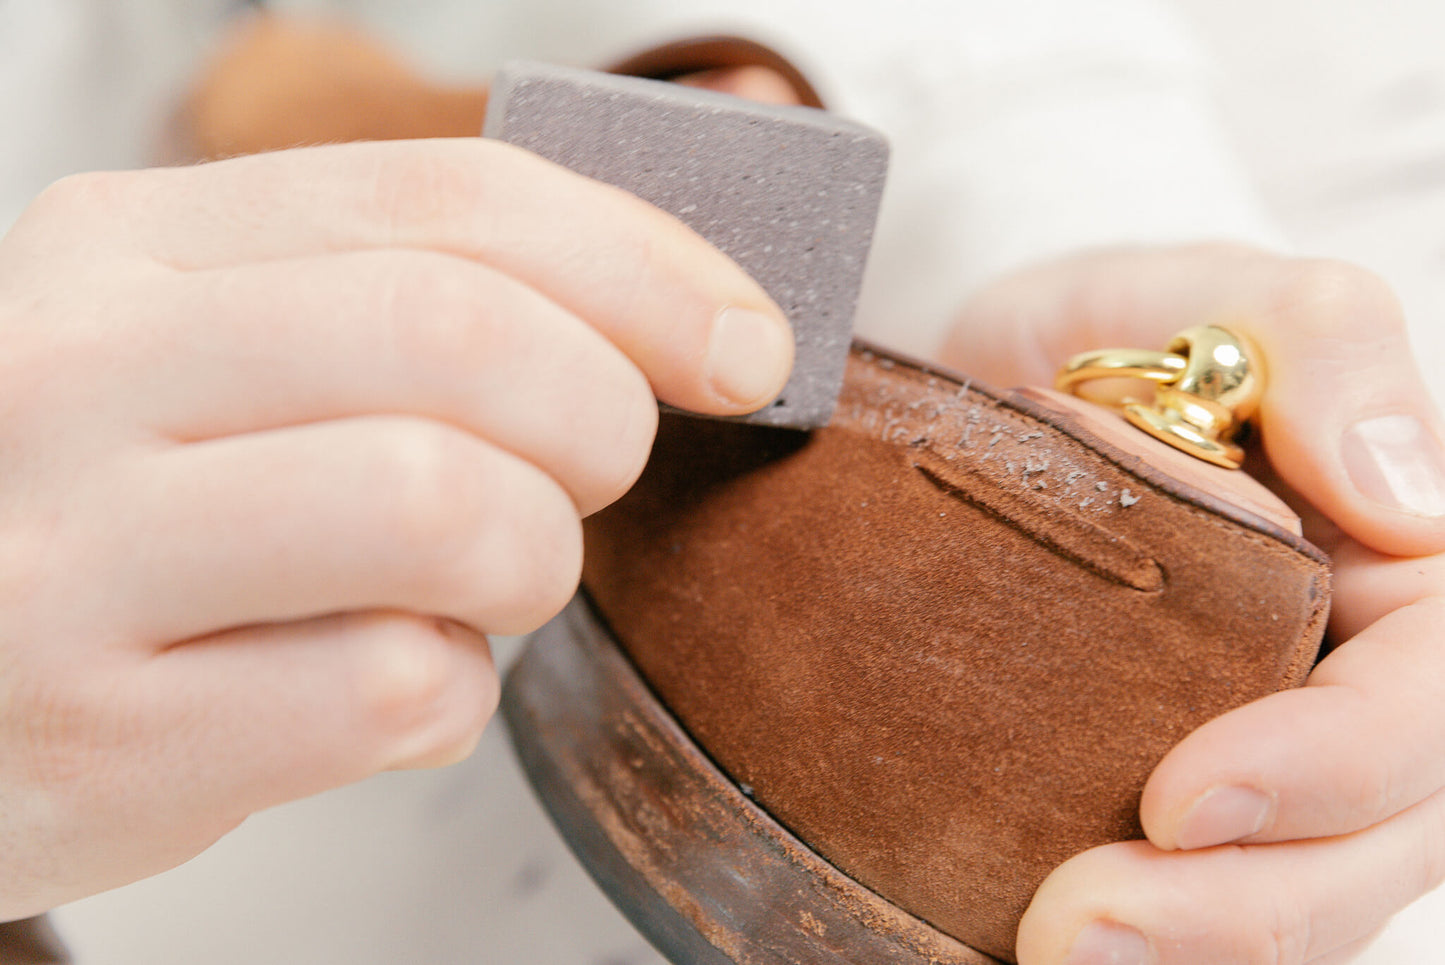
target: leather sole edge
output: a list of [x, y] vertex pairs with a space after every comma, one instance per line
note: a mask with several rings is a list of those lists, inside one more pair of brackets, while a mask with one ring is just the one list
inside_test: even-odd
[[997, 960], [952, 939], [839, 872], [759, 808], [713, 764], [658, 701], [580, 595], [561, 614], [534, 635], [506, 679], [501, 708], [518, 759], [554, 823], [597, 883], [630, 921], [669, 961], [714, 965], [845, 965], [862, 961], [891, 965], [998, 965]]

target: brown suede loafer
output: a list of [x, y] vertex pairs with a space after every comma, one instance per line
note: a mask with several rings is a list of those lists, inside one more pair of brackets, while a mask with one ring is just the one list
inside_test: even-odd
[[1328, 609], [1327, 559], [1268, 513], [1223, 500], [1107, 443], [1042, 397], [997, 394], [955, 375], [856, 345], [834, 423], [813, 433], [665, 417], [648, 471], [627, 498], [588, 521], [584, 596], [536, 637], [508, 681], [503, 707], [525, 768], [564, 834], [622, 909], [672, 961], [717, 963], [980, 962], [1012, 959], [1017, 923], [1038, 883], [1065, 858], [1101, 843], [1141, 837], [1137, 802], [1146, 777], [1169, 748], [1205, 721], [1255, 698], [1302, 682], [1315, 657]]

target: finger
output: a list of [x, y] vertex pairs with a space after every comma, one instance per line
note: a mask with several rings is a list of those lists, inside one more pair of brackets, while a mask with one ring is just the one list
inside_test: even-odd
[[[486, 636], [453, 621], [389, 610], [333, 615], [289, 624], [270, 624], [236, 630], [172, 647], [151, 661], [148, 696], [152, 705], [192, 721], [192, 732], [177, 741], [177, 752], [189, 754], [183, 771], [221, 798], [235, 795], [247, 783], [265, 787], [264, 795], [248, 794], [251, 809], [307, 795], [387, 769], [440, 766], [468, 755], [497, 705], [500, 687]], [[260, 725], [244, 737], [250, 781], [230, 766], [195, 759], [225, 745], [237, 722], [250, 720]]]
[[1445, 873], [1445, 795], [1438, 795], [1382, 824], [1344, 837], [1292, 843], [1219, 848], [1187, 853], [1163, 853], [1145, 842], [1128, 842], [1095, 849], [1069, 860], [1045, 880], [1021, 922], [1017, 949], [1020, 965], [1124, 965], [1197, 965], [1202, 962], [1228, 962], [1234, 965], [1302, 965], [1372, 935], [1389, 916], [1438, 884]]
[[1388, 613], [1441, 592], [1445, 587], [1445, 554], [1422, 557], [1394, 557], [1379, 553], [1351, 542], [1345, 542], [1331, 549], [1335, 570], [1329, 635], [1339, 640], [1350, 640]]
[[112, 400], [133, 410], [164, 437], [194, 440], [368, 414], [392, 413], [427, 417], [463, 428], [544, 470], [567, 489], [585, 515], [612, 501], [631, 485], [647, 459], [656, 423], [656, 404], [644, 377], [631, 362], [596, 331], [529, 288], [488, 267], [450, 256], [410, 251], [372, 251], [265, 263], [189, 275], [141, 308], [145, 313], [125, 351], [132, 365], [118, 369]]
[[104, 238], [177, 269], [192, 270], [363, 249], [417, 248], [449, 253], [489, 265], [522, 281], [595, 327], [640, 366], [663, 401], [698, 411], [727, 414], [756, 409], [780, 392], [792, 363], [793, 338], [783, 314], [748, 275], [678, 220], [618, 189], [600, 184], [507, 144], [477, 139], [353, 144], [270, 153], [191, 167], [115, 175], [87, 175], [52, 191], [48, 207], [87, 214], [100, 194], [112, 216]]
[[570, 498], [541, 471], [463, 432], [432, 422], [401, 417], [371, 417], [286, 429], [195, 444], [154, 455], [118, 483], [107, 481], [109, 520], [78, 521], [89, 539], [86, 561], [105, 573], [107, 613], [93, 615], [95, 625], [123, 628], [129, 638], [157, 643], [254, 623], [290, 621], [342, 611], [391, 608], [446, 616], [486, 632], [516, 633], [535, 628], [562, 607], [575, 588], [580, 570], [580, 524]]
[[[1004, 275], [974, 295], [964, 307], [939, 351], [942, 360], [1001, 385], [1049, 385], [1067, 358], [1084, 351], [1114, 346], [1156, 348], [1181, 327], [1177, 320], [1207, 308], [1212, 293], [1189, 291], [1198, 285], [1194, 249], [1127, 248], [1085, 252]], [[1212, 258], [1213, 248], [1202, 253]]]
[[1266, 842], [1333, 836], [1369, 827], [1419, 802], [1445, 786], [1445, 705], [1440, 701], [1439, 682], [1445, 675], [1445, 652], [1438, 646], [1437, 631], [1445, 617], [1445, 598], [1431, 597], [1390, 613], [1330, 654], [1313, 672], [1305, 687], [1265, 697], [1205, 724], [1178, 744], [1152, 773], [1142, 797], [1141, 816], [1150, 841], [1162, 849], [1194, 849], [1233, 841]]
[[1343, 265], [1306, 262], [1274, 286], [1277, 309], [1254, 329], [1270, 368], [1271, 385], [1261, 406], [1260, 423], [1265, 449], [1284, 481], [1361, 543], [1392, 555], [1415, 555], [1445, 550], [1445, 454], [1439, 417], [1414, 361], [1401, 308], [1379, 279]]
[[1283, 480], [1355, 538], [1380, 552], [1412, 556], [1445, 549], [1445, 451], [1440, 420], [1414, 362], [1399, 305], [1383, 283], [1366, 272], [1333, 262], [1276, 258], [1243, 248], [1211, 246], [1104, 252], [1021, 274], [992, 288], [969, 306], [944, 351], [947, 359], [985, 377], [1010, 383], [1044, 382], [1068, 356], [1087, 349], [1113, 346], [1162, 347], [1175, 330], [1209, 322], [1239, 329], [1261, 345], [1270, 384], [1258, 414], [1267, 453]]
[[[185, 860], [255, 811], [359, 780], [383, 769], [441, 764], [466, 755], [497, 705], [499, 686], [485, 637], [449, 621], [396, 613], [334, 615], [301, 623], [250, 627], [171, 648], [151, 658], [110, 699], [113, 712], [132, 723], [88, 770], [91, 779], [65, 792], [73, 797], [92, 794], [97, 801], [68, 800], [68, 806], [93, 809], [98, 821], [115, 825], [106, 859], [116, 870], [117, 882]], [[136, 774], [148, 775], [143, 793], [137, 793]]]

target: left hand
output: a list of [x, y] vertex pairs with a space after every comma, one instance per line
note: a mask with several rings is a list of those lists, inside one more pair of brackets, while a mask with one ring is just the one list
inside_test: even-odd
[[1335, 557], [1335, 597], [1326, 645], [1334, 647], [1301, 688], [1263, 698], [1205, 724], [1173, 749], [1154, 771], [1143, 793], [1140, 817], [1149, 840], [1100, 846], [1066, 862], [1042, 884], [1020, 926], [1017, 949], [1020, 965], [1256, 965], [1336, 965], [1352, 960], [1395, 912], [1445, 879], [1445, 650], [1438, 639], [1445, 609], [1445, 433], [1411, 355], [1401, 308], [1384, 284], [1362, 270], [1338, 263], [1278, 257], [1238, 246], [1200, 246], [1094, 252], [1021, 272], [996, 283], [967, 305], [942, 353], [945, 361], [997, 384], [1049, 384], [1058, 365], [1077, 351], [1108, 347], [1162, 348], [1177, 329], [1213, 321], [1253, 336], [1267, 360], [1270, 383], [1257, 418], [1269, 466], [1257, 470], [1296, 504], [1309, 538]]

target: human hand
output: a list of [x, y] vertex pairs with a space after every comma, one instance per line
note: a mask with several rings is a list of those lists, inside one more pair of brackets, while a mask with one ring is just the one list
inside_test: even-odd
[[1272, 695], [1211, 721], [1186, 738], [1156, 768], [1143, 792], [1140, 817], [1149, 840], [1098, 847], [1066, 862], [1042, 884], [1020, 926], [1017, 949], [1020, 965], [1189, 965], [1233, 963], [1336, 965], [1353, 959], [1394, 912], [1440, 883], [1445, 874], [1445, 655], [1437, 638], [1445, 610], [1445, 494], [1441, 423], [1411, 357], [1400, 307], [1383, 283], [1360, 270], [1336, 263], [1284, 258], [1234, 246], [1211, 245], [1169, 249], [1108, 251], [1078, 256], [1004, 278], [968, 304], [942, 353], [946, 361], [998, 384], [1048, 384], [1059, 364], [1076, 352], [1114, 346], [1161, 348], [1176, 330], [1212, 321], [1251, 334], [1266, 357], [1270, 383], [1257, 420], [1269, 466], [1252, 466], [1287, 494], [1302, 515], [1306, 535], [1335, 557], [1335, 595], [1327, 643], [1334, 648], [1300, 689]]
[[793, 343], [784, 318], [754, 281], [676, 220], [632, 198], [503, 144], [472, 140], [354, 145], [272, 154], [185, 169], [80, 176], [59, 183], [35, 202], [0, 245], [0, 595], [0, 920], [18, 918], [184, 861], [256, 810], [392, 768], [449, 762], [471, 747], [498, 698], [485, 632], [521, 632], [544, 622], [574, 591], [580, 566], [580, 518], [622, 494], [643, 467], [656, 425], [655, 399], [719, 415], [757, 409], [784, 385]]

